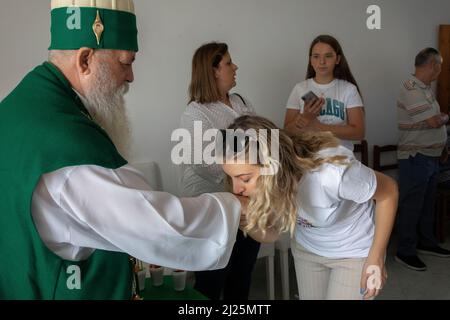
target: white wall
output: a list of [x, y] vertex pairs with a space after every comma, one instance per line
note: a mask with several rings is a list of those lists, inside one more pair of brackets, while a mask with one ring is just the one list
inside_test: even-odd
[[[158, 162], [161, 168], [165, 190], [176, 192], [176, 171], [170, 162], [171, 133], [178, 125], [179, 117], [186, 105], [192, 55], [197, 47], [212, 40], [228, 42], [234, 60], [240, 66], [237, 91], [248, 97], [260, 113], [281, 125], [284, 117], [284, 105], [293, 86], [304, 78], [309, 44], [314, 37], [323, 33], [332, 34], [340, 40], [364, 96], [367, 109], [367, 139], [370, 145], [377, 144], [396, 143], [396, 95], [401, 82], [413, 69], [413, 60], [416, 53], [425, 46], [437, 46], [438, 24], [450, 24], [450, 1], [446, 0], [278, 0], [135, 0], [140, 34], [140, 50], [135, 66], [135, 82], [127, 99], [134, 132], [133, 161], [138, 162], [150, 159]], [[0, 38], [1, 48], [0, 71], [0, 100], [12, 89], [29, 69], [45, 60], [49, 41], [49, 0], [2, 0], [0, 15]], [[372, 4], [380, 5], [382, 12], [382, 31], [369, 31], [366, 27], [366, 8]]]

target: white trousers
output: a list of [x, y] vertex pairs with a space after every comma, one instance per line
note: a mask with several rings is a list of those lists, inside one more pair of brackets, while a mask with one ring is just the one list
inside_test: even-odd
[[299, 300], [362, 300], [363, 296], [360, 291], [360, 284], [362, 271], [366, 258], [346, 259], [331, 259], [319, 256], [308, 251], [294, 240], [291, 243], [291, 248], [294, 259], [299, 295]]

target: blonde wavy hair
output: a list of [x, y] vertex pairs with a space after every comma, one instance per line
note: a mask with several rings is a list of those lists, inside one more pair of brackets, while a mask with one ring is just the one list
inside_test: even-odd
[[[279, 233], [288, 231], [293, 234], [297, 219], [297, 203], [296, 199], [299, 181], [305, 173], [319, 167], [325, 163], [333, 163], [344, 164], [348, 158], [344, 156], [339, 156], [323, 158], [317, 154], [320, 150], [339, 146], [341, 142], [329, 132], [306, 132], [292, 137], [285, 131], [279, 128], [268, 119], [257, 116], [243, 116], [235, 120], [228, 129], [248, 131], [246, 130], [253, 129], [257, 132], [257, 139], [259, 150], [262, 143], [268, 143], [263, 149], [270, 154], [258, 158], [258, 166], [263, 167], [270, 165], [262, 159], [270, 159], [272, 155], [269, 147], [272, 142], [271, 130], [279, 129], [279, 146], [278, 171], [273, 175], [262, 175], [258, 178], [256, 190], [250, 200], [247, 211], [247, 225], [244, 232], [257, 231], [264, 233], [270, 228], [274, 228]], [[261, 138], [261, 128], [267, 133], [267, 137]], [[229, 176], [226, 183], [231, 187], [231, 180]], [[250, 152], [246, 143], [245, 153]]]

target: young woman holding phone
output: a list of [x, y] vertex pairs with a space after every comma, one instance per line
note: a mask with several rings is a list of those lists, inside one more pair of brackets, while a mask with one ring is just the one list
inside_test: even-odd
[[327, 35], [320, 35], [311, 43], [309, 54], [309, 62], [306, 80], [296, 85], [288, 99], [285, 121], [285, 129], [294, 134], [303, 131], [328, 131], [333, 133], [337, 138], [341, 139], [341, 144], [353, 151], [353, 141], [363, 140], [365, 135], [365, 125], [363, 104], [358, 85], [351, 71], [341, 46], [334, 37]]

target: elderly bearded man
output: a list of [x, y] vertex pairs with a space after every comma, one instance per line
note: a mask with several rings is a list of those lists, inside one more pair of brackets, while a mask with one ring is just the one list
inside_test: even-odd
[[[235, 196], [225, 193], [209, 194], [196, 198], [179, 199], [167, 193], [153, 192], [140, 173], [128, 165], [125, 159], [128, 142], [128, 130], [123, 97], [133, 79], [132, 65], [138, 50], [136, 21], [133, 0], [52, 0], [52, 18], [50, 60], [30, 72], [17, 87], [0, 105], [0, 146], [4, 151], [0, 160], [0, 188], [3, 192], [0, 206], [0, 299], [131, 299], [133, 273], [129, 255], [150, 263], [188, 270], [202, 270], [223, 268], [227, 263], [234, 244], [241, 213], [241, 204]], [[81, 285], [74, 289], [67, 285], [74, 266], [80, 271]]]

